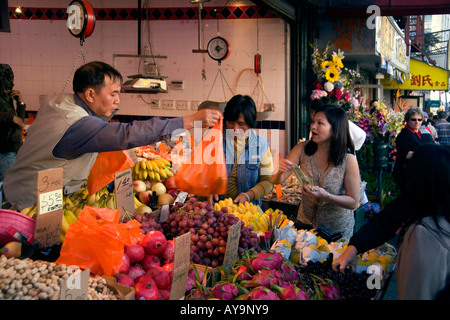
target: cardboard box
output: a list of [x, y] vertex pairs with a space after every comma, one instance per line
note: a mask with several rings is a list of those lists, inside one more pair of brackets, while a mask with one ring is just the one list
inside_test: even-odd
[[118, 295], [120, 300], [134, 300], [135, 296], [135, 291], [133, 287], [125, 286], [117, 283], [115, 278], [113, 277], [103, 276], [103, 277], [106, 281], [108, 288], [113, 291], [116, 295]]

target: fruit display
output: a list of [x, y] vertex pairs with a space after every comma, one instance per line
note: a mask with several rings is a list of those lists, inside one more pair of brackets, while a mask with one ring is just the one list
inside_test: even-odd
[[[60, 298], [61, 283], [62, 279], [66, 279], [70, 274], [66, 265], [55, 264], [55, 262], [37, 261], [27, 258], [23, 259], [13, 258], [8, 258], [4, 255], [0, 255], [0, 300], [56, 300]], [[106, 280], [98, 275], [94, 277], [89, 277], [87, 295], [87, 300], [118, 300], [119, 296], [106, 284]]]
[[[198, 201], [196, 197], [191, 197], [184, 203], [178, 202], [170, 206], [170, 213], [167, 219], [163, 224], [164, 234], [175, 237], [191, 231], [191, 261], [197, 264], [201, 264], [207, 266], [216, 267], [222, 264], [224, 257], [229, 228], [240, 220], [235, 215], [228, 212], [228, 207], [222, 207], [221, 210], [214, 210], [214, 206], [205, 201]], [[258, 240], [256, 233], [252, 231], [252, 227], [241, 224], [241, 231], [238, 250], [239, 255], [246, 249], [256, 247]]]
[[[168, 300], [170, 296], [173, 274], [174, 250], [174, 239], [168, 240], [162, 232], [156, 230], [152, 230], [144, 234], [139, 242], [134, 245], [130, 246], [125, 245], [122, 262], [119, 271], [115, 276], [117, 283], [134, 288], [136, 300]], [[192, 280], [195, 282], [195, 276], [190, 272], [190, 281], [187, 285], [187, 289], [193, 286]]]
[[332, 280], [336, 283], [344, 300], [370, 300], [378, 293], [377, 290], [369, 289], [367, 282], [369, 275], [364, 271], [360, 273], [354, 272], [347, 268], [344, 272], [337, 272], [332, 269], [330, 261], [325, 261], [317, 262], [309, 261], [306, 266], [298, 266], [298, 269], [304, 282], [312, 281], [312, 275]]
[[142, 236], [141, 241], [132, 246], [125, 245], [122, 263], [119, 272], [115, 276], [117, 283], [135, 288], [135, 300], [167, 300], [170, 296], [170, 288], [172, 281], [174, 253], [174, 244], [173, 240], [167, 240], [163, 233], [156, 230], [148, 232]]
[[[291, 261], [292, 261], [301, 265], [305, 265], [310, 262], [324, 262], [332, 253], [333, 259], [337, 259], [345, 250], [348, 244], [349, 239], [343, 238], [333, 242], [328, 243], [325, 239], [318, 235], [313, 231], [299, 230], [293, 246]], [[394, 269], [395, 264], [396, 252], [395, 248], [387, 243], [386, 243], [378, 247], [357, 255], [357, 261], [356, 272], [359, 273], [365, 272], [369, 266], [379, 267], [382, 274], [386, 275]]]
[[263, 213], [259, 206], [247, 201], [244, 203], [234, 203], [231, 198], [227, 198], [219, 201], [214, 204], [214, 210], [221, 210], [222, 207], [228, 207], [228, 212], [233, 214], [237, 217], [244, 222], [245, 226], [251, 226], [253, 232], [262, 232], [271, 231], [275, 227], [280, 227], [288, 221], [289, 221], [282, 211], [277, 209], [275, 210], [270, 208]]
[[306, 277], [302, 277], [301, 273], [296, 269], [295, 265], [285, 260], [280, 254], [267, 252], [246, 251], [248, 255], [242, 255], [242, 258], [234, 262], [231, 272], [220, 271], [221, 277], [213, 286], [200, 285], [192, 289], [186, 297], [186, 300], [205, 300], [209, 299], [230, 300], [341, 300], [342, 298], [340, 291], [336, 284], [332, 280], [314, 275], [309, 275], [312, 281], [305, 281]]
[[148, 179], [152, 180], [161, 181], [168, 177], [173, 176], [171, 169], [170, 171], [171, 164], [169, 161], [163, 158], [148, 160], [144, 159], [141, 159], [137, 161], [132, 169], [132, 174], [133, 180], [144, 180]]

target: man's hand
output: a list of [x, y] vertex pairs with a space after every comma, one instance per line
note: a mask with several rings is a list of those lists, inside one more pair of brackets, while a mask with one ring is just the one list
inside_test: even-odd
[[183, 119], [184, 129], [188, 130], [194, 128], [194, 122], [197, 121], [201, 121], [203, 129], [204, 128], [208, 128], [213, 127], [222, 116], [221, 112], [218, 110], [206, 109], [202, 109], [191, 115], [183, 117]]

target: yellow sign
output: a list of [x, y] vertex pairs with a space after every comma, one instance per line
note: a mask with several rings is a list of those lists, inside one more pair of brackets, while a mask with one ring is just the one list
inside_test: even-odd
[[387, 73], [384, 78], [380, 82], [385, 89], [395, 89], [418, 90], [433, 90], [448, 91], [448, 83], [449, 75], [447, 70], [435, 66], [431, 66], [424, 62], [412, 59], [410, 61], [410, 77], [402, 83], [398, 83], [395, 79], [390, 81], [390, 77]]

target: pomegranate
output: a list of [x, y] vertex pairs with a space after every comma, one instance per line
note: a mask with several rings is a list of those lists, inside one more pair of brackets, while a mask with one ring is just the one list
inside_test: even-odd
[[146, 273], [142, 268], [140, 265], [133, 265], [131, 266], [130, 266], [127, 274], [134, 280], [138, 277], [145, 274]]
[[130, 263], [130, 264], [134, 264], [139, 262], [142, 261], [145, 255], [145, 251], [143, 246], [139, 243], [136, 244], [131, 246], [125, 245], [124, 250], [125, 254], [129, 257]]
[[170, 298], [170, 290], [159, 290], [159, 300], [169, 300]]
[[146, 275], [146, 277], [142, 276], [139, 281], [136, 282], [134, 286], [135, 292], [135, 300], [158, 300], [159, 298], [159, 291], [155, 282], [151, 276]]
[[167, 263], [162, 266], [162, 268], [168, 272], [170, 278], [170, 282], [172, 283], [173, 273], [173, 262], [169, 262], [171, 263]]
[[167, 241], [163, 233], [157, 230], [152, 230], [143, 235], [140, 243], [144, 248], [146, 253], [152, 255], [158, 255], [162, 253], [164, 251]]
[[130, 266], [130, 260], [127, 254], [125, 253], [124, 252], [121, 263], [119, 270], [119, 273], [127, 273]]
[[119, 273], [121, 274], [116, 274], [115, 279], [116, 277], [116, 282], [119, 284], [131, 287], [134, 287], [135, 283], [133, 279], [128, 275], [123, 273]]
[[150, 269], [146, 272], [146, 274], [152, 276], [153, 280], [154, 280], [159, 290], [170, 290], [171, 286], [171, 281], [170, 276], [168, 271], [162, 268], [162, 267], [157, 266]]
[[150, 269], [154, 267], [160, 267], [161, 265], [159, 257], [155, 255], [145, 255], [144, 258], [141, 263], [140, 263], [144, 271], [148, 271]]
[[163, 259], [164, 263], [174, 262], [174, 240], [168, 240], [166, 244], [165, 248], [161, 255]]

